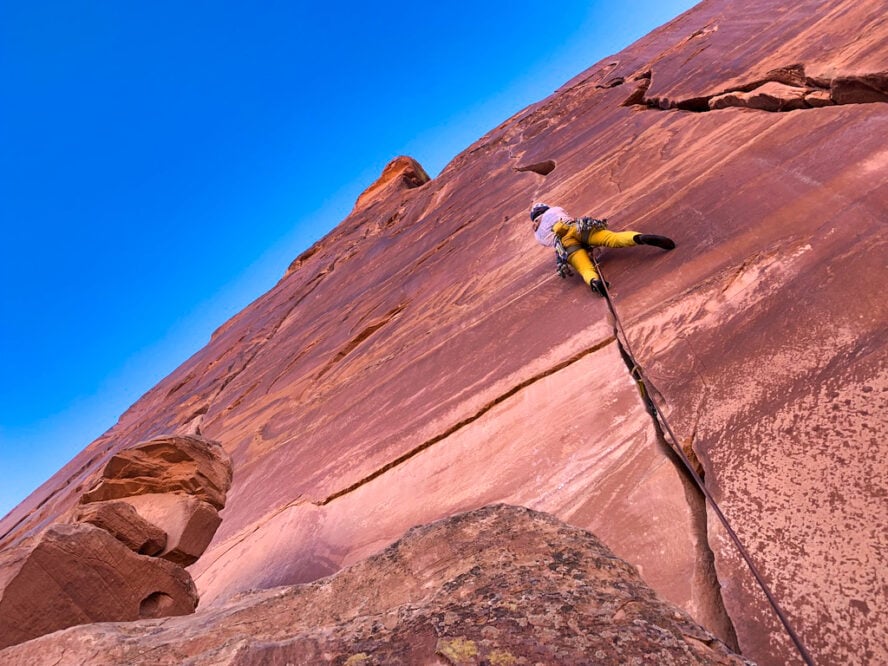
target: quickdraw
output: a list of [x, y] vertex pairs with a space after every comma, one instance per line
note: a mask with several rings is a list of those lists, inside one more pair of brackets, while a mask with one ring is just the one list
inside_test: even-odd
[[588, 244], [589, 237], [594, 233], [608, 228], [607, 219], [599, 219], [588, 217], [584, 217], [574, 220], [572, 224], [578, 229], [580, 239], [583, 244]]
[[573, 274], [570, 268], [568, 259], [570, 255], [563, 245], [560, 238], [556, 236], [555, 240], [556, 270], [557, 274], [563, 279]]

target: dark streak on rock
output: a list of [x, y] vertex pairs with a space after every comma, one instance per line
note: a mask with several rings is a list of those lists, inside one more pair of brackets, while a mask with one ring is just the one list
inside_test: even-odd
[[539, 373], [515, 386], [486, 404], [472, 415], [455, 424], [442, 433], [422, 443], [344, 489], [337, 491], [323, 499], [313, 502], [318, 506], [324, 506], [336, 499], [353, 491], [410, 459], [478, 419], [495, 407], [525, 388], [538, 381], [558, 372], [588, 355], [597, 351], [613, 343], [615, 339], [611, 337], [602, 342], [582, 351], [546, 370]]
[[545, 176], [552, 172], [556, 166], [556, 162], [553, 160], [544, 160], [546, 161], [537, 162], [532, 164], [515, 167], [514, 170], [518, 172], [526, 172], [528, 171], [536, 173], [540, 175]]

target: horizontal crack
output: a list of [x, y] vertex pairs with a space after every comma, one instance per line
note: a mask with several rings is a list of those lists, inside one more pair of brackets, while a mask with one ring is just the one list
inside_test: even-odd
[[804, 64], [794, 64], [773, 70], [762, 78], [729, 88], [716, 93], [674, 100], [657, 96], [647, 97], [650, 80], [643, 80], [632, 94], [623, 102], [621, 106], [641, 106], [658, 110], [680, 110], [694, 112], [707, 112], [726, 108], [737, 107], [769, 112], [783, 112], [818, 108], [840, 105], [888, 102], [888, 73], [872, 73], [838, 76], [831, 79], [812, 78], [805, 75]]
[[538, 381], [554, 374], [587, 356], [615, 342], [615, 337], [609, 337], [598, 344], [579, 352], [550, 368], [537, 374], [513, 387], [484, 405], [472, 415], [460, 421], [441, 433], [422, 443], [347, 487], [332, 494], [321, 500], [313, 501], [318, 506], [324, 506], [336, 499], [350, 493], [410, 459], [480, 418], [492, 409], [525, 388]]

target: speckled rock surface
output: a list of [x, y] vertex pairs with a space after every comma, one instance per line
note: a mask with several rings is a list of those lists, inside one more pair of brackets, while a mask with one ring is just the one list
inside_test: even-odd
[[[670, 235], [678, 244], [672, 253], [646, 247], [601, 252], [602, 265], [637, 358], [653, 381], [651, 393], [665, 412], [818, 663], [888, 663], [885, 498], [888, 494], [888, 322], [885, 221], [888, 203], [887, 103], [888, 27], [881, 0], [824, 0], [795, 2], [706, 0], [687, 13], [574, 78], [549, 97], [509, 118], [459, 155], [433, 181], [402, 177], [411, 165], [401, 159], [334, 231], [295, 260], [275, 287], [217, 330], [207, 345], [123, 414], [119, 422], [0, 522], [0, 549], [38, 531], [75, 505], [85, 486], [116, 452], [161, 434], [199, 432], [222, 443], [236, 469], [221, 528], [192, 572], [208, 610], [247, 589], [313, 581], [379, 551], [410, 527], [495, 501], [526, 505], [596, 533], [659, 593], [760, 664], [798, 663], [794, 649], [722, 533], [659, 440], [616, 345], [606, 306], [577, 280], [557, 280], [552, 254], [533, 243], [526, 211], [536, 199], [609, 220], [612, 228]], [[719, 95], [754, 96], [762, 88], [805, 101], [765, 108], [709, 108]]]
[[614, 556], [593, 534], [562, 524], [549, 515], [498, 504], [414, 529], [382, 552], [316, 583], [247, 593], [211, 611], [186, 618], [76, 628], [5, 651], [0, 655], [8, 666], [51, 663], [130, 664], [256, 665], [276, 663], [321, 664], [500, 664], [747, 664], [677, 608], [658, 599], [629, 565]]

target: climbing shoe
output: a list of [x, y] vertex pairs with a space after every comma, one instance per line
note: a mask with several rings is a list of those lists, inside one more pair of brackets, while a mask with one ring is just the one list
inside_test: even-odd
[[594, 292], [601, 296], [605, 296], [605, 288], [611, 286], [607, 282], [600, 279], [595, 279], [590, 281], [590, 286], [593, 292]]
[[658, 247], [667, 250], [671, 250], [675, 248], [675, 244], [673, 240], [667, 237], [663, 236], [647, 234], [636, 234], [633, 239], [637, 245], [649, 245]]

